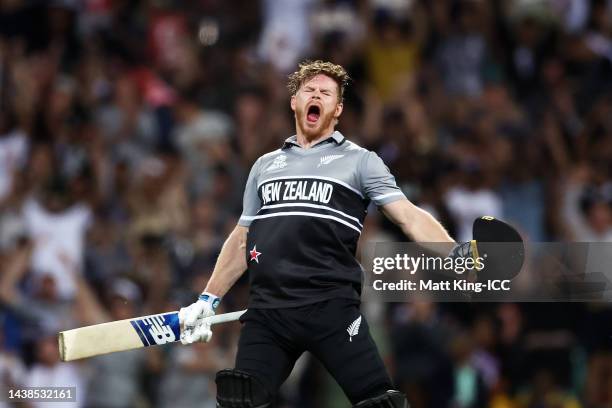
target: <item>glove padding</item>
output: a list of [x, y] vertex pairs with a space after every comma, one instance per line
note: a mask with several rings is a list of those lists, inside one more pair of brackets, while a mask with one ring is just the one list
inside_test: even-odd
[[196, 302], [186, 307], [180, 309], [179, 314], [179, 320], [181, 327], [181, 342], [184, 344], [190, 344], [199, 341], [209, 342], [212, 335], [211, 326], [207, 318], [214, 316], [217, 307], [220, 301], [220, 297], [207, 293], [202, 293]]
[[186, 328], [181, 331], [180, 339], [182, 344], [185, 345], [191, 344], [197, 342], [209, 342], [212, 337], [212, 333], [211, 326], [209, 318], [204, 318], [198, 320], [193, 328]]

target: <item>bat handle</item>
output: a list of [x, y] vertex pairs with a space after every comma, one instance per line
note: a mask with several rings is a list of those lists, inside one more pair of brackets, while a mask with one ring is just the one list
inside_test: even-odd
[[240, 310], [242, 311], [231, 312], [213, 316], [209, 318], [210, 320], [210, 324], [213, 325], [217, 324], [222, 323], [230, 322], [238, 320], [242, 314], [243, 314], [247, 311], [245, 310]]

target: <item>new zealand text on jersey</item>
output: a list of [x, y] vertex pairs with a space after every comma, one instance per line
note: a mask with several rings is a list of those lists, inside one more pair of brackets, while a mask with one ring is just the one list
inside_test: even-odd
[[313, 202], [328, 203], [331, 199], [334, 188], [332, 184], [320, 181], [312, 180], [287, 180], [283, 181], [271, 182], [263, 185], [261, 189], [262, 200], [264, 205], [272, 202], [296, 200], [315, 201]]

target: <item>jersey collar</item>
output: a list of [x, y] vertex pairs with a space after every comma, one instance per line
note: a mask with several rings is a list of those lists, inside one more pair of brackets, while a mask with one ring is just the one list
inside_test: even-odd
[[[334, 131], [329, 137], [319, 142], [311, 147], [315, 147], [329, 143], [334, 142], [338, 145], [342, 144], [346, 140], [344, 136], [338, 131]], [[295, 134], [285, 140], [282, 149], [289, 148], [293, 146], [301, 147], [297, 142], [297, 138]]]

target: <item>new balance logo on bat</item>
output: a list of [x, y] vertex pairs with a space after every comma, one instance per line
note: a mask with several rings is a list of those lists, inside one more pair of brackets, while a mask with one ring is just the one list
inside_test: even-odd
[[344, 157], [344, 155], [326, 155], [328, 156], [323, 156], [320, 158], [320, 162], [317, 167], [321, 167], [322, 165], [326, 165], [337, 159]]
[[130, 321], [142, 341], [144, 346], [160, 345], [176, 341], [180, 338], [180, 327], [178, 319], [178, 313], [170, 313], [166, 314], [150, 316], [143, 318]]
[[349, 339], [351, 343], [352, 341], [352, 337], [356, 336], [358, 334], [362, 318], [361, 315], [352, 323], [351, 324], [347, 329], [348, 335], [349, 333]]

